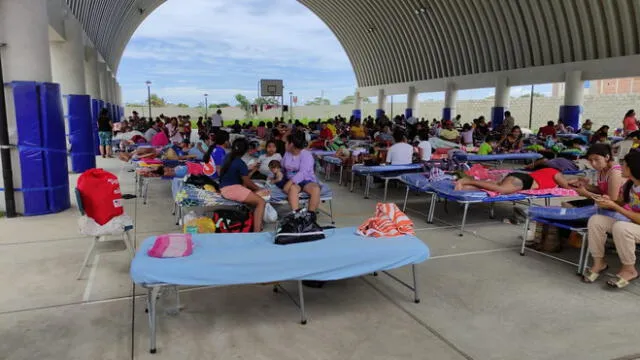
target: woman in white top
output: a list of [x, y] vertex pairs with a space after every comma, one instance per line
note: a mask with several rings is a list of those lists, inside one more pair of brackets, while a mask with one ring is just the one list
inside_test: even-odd
[[423, 129], [418, 133], [419, 140], [418, 147], [420, 151], [421, 161], [430, 161], [432, 154], [432, 147], [429, 141], [428, 129]]
[[179, 129], [177, 118], [173, 118], [172, 117], [170, 123], [166, 125], [169, 135], [169, 140], [171, 143], [180, 144], [182, 143], [183, 139], [182, 135], [180, 133], [180, 127]]
[[265, 147], [266, 153], [260, 156], [258, 160], [257, 164], [254, 168], [250, 169], [250, 178], [266, 180], [271, 173], [271, 171], [269, 168], [269, 163], [273, 160], [282, 161], [282, 156], [277, 151], [275, 140], [268, 140]]
[[386, 160], [386, 164], [397, 165], [403, 165], [412, 164], [414, 150], [412, 146], [406, 142], [406, 138], [404, 134], [401, 130], [396, 130], [393, 136], [394, 138], [395, 144], [390, 147], [387, 153]]

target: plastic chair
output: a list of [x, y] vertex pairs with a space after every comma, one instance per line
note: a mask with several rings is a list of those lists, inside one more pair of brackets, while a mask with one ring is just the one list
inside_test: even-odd
[[[131, 226], [126, 226], [123, 231], [118, 232], [107, 235], [94, 236], [92, 243], [86, 254], [81, 268], [78, 273], [77, 277], [78, 281], [82, 276], [86, 268], [93, 260], [96, 254], [97, 246], [99, 242], [119, 241], [123, 241], [131, 259], [135, 256], [135, 250], [131, 242], [130, 231], [134, 228], [132, 224]], [[82, 198], [79, 190], [75, 187], [74, 191], [79, 211], [82, 216], [86, 216], [82, 201]], [[121, 236], [120, 238], [110, 239], [107, 236]]]

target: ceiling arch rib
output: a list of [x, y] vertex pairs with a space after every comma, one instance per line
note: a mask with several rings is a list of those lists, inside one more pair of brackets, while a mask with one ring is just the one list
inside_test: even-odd
[[[554, 0], [513, 0], [505, 7], [504, 2], [491, 0], [298, 0], [326, 23], [343, 46], [350, 60], [360, 88], [395, 83], [441, 79], [446, 77], [470, 75], [512, 70], [533, 65], [552, 65], [633, 55], [640, 55], [640, 0], [587, 0], [572, 2], [561, 2]], [[64, 0], [82, 25], [87, 35], [112, 70], [117, 71], [122, 54], [132, 35], [144, 19], [167, 0]]]

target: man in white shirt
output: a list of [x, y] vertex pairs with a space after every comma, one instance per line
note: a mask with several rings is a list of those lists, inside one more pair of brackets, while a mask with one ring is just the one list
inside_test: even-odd
[[403, 132], [401, 131], [396, 131], [393, 136], [394, 138], [395, 144], [390, 147], [387, 153], [386, 162], [387, 164], [396, 165], [404, 165], [411, 164], [413, 159], [413, 153], [414, 151], [412, 146], [406, 142], [407, 140]]
[[219, 108], [214, 115], [212, 117], [212, 127], [215, 133], [216, 132], [223, 126], [223, 120], [222, 115], [221, 117], [222, 112]]

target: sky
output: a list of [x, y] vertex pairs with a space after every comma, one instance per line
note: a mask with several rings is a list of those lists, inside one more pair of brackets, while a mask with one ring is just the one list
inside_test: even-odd
[[[283, 79], [286, 94], [291, 92], [298, 97], [298, 104], [322, 95], [334, 104], [355, 91], [356, 79], [347, 56], [336, 37], [316, 15], [295, 0], [168, 0], [149, 16], [136, 31], [125, 51], [118, 72], [119, 81], [123, 89], [124, 100], [128, 103], [143, 103], [147, 96], [145, 81], [152, 81], [152, 91], [172, 104], [185, 103], [194, 107], [204, 100], [204, 93], [209, 94], [207, 102], [235, 104], [234, 96], [240, 93], [252, 99], [257, 96], [259, 79]], [[493, 95], [493, 88], [459, 91], [458, 99], [484, 98]], [[444, 93], [420, 94], [419, 100], [443, 100]], [[518, 96], [530, 91], [530, 87], [512, 87], [511, 96]], [[550, 86], [537, 86], [535, 91], [551, 94]], [[396, 96], [393, 101], [406, 102], [406, 96]]]

